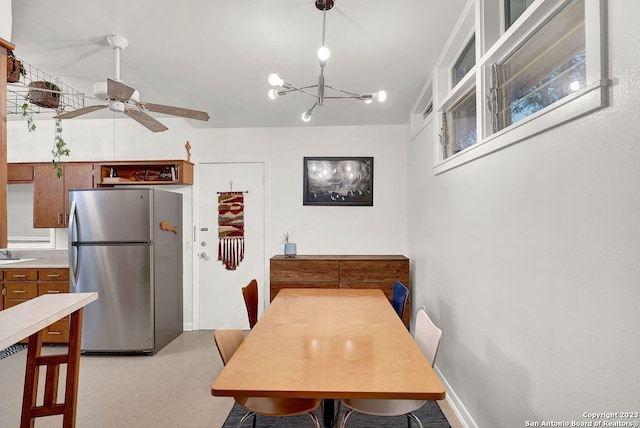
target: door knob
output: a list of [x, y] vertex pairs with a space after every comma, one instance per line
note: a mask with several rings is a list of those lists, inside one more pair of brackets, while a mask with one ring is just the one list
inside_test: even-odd
[[207, 254], [206, 252], [201, 252], [200, 254], [200, 258], [205, 260], [209, 260], [210, 258]]

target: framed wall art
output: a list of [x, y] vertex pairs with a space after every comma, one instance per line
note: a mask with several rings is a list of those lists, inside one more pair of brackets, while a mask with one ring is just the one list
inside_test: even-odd
[[304, 157], [303, 178], [303, 205], [336, 206], [373, 206], [373, 157]]

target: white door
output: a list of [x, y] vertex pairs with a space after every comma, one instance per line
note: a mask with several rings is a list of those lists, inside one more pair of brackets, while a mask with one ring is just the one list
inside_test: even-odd
[[[265, 280], [264, 239], [264, 163], [200, 163], [198, 167], [198, 218], [196, 246], [198, 254], [199, 274], [199, 329], [249, 329], [249, 323], [241, 289], [254, 277], [258, 282], [260, 307], [264, 300]], [[227, 270], [221, 261], [218, 261], [218, 192], [244, 191], [244, 257], [235, 270]]]

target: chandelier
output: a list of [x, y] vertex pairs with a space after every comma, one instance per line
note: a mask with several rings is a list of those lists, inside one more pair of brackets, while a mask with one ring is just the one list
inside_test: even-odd
[[[384, 102], [388, 96], [384, 90], [373, 93], [360, 94], [355, 92], [351, 92], [331, 86], [325, 83], [324, 74], [324, 70], [330, 55], [330, 51], [325, 44], [326, 20], [326, 12], [334, 6], [334, 0], [315, 0], [315, 7], [323, 12], [322, 38], [322, 42], [317, 54], [319, 60], [320, 74], [316, 85], [297, 87], [285, 81], [275, 73], [268, 75], [268, 83], [274, 87], [267, 92], [270, 99], [274, 100], [281, 96], [289, 93], [295, 91], [308, 95], [316, 99], [315, 103], [301, 115], [302, 120], [306, 122], [310, 120], [314, 109], [318, 106], [323, 106], [326, 99], [354, 99], [361, 100], [367, 104], [371, 103], [374, 99], [380, 102]], [[310, 92], [312, 88], [317, 88], [317, 93]], [[327, 89], [332, 90], [334, 94], [326, 93]]]

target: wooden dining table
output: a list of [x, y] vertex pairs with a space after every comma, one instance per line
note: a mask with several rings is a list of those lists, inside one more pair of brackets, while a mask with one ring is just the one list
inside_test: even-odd
[[280, 291], [236, 352], [212, 384], [211, 391], [213, 396], [243, 396], [313, 398], [323, 398], [324, 427], [332, 427], [334, 419], [333, 399], [356, 398], [440, 400], [445, 398], [445, 389], [425, 357], [381, 290], [377, 289], [284, 289]]

